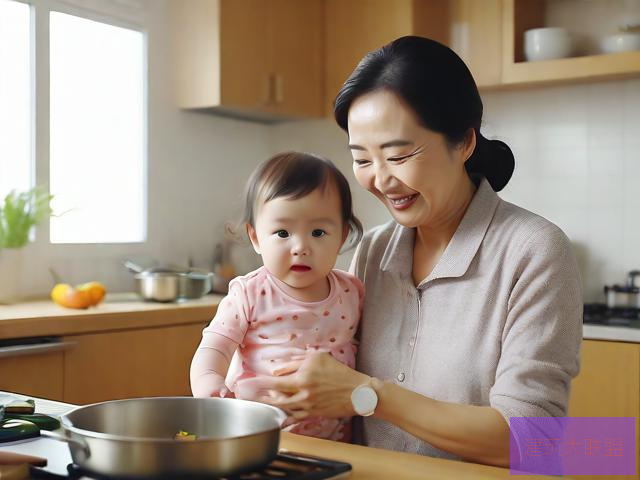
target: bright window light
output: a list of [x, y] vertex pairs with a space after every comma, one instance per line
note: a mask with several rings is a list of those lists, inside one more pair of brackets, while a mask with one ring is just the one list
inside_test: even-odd
[[14, 189], [22, 191], [28, 190], [32, 184], [32, 108], [31, 54], [30, 33], [30, 5], [9, 0], [0, 0], [0, 207], [7, 193]]
[[53, 210], [63, 214], [51, 219], [50, 237], [52, 243], [115, 243], [144, 241], [146, 236], [146, 140], [145, 57], [144, 36], [141, 32], [52, 11], [50, 17], [50, 191], [54, 195]]

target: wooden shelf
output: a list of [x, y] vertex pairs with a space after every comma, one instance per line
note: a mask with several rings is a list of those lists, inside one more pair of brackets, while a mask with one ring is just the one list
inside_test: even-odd
[[630, 77], [640, 75], [640, 51], [583, 56], [532, 62], [524, 62], [523, 45], [523, 35], [526, 30], [544, 26], [544, 13], [545, 3], [537, 0], [503, 0], [503, 55], [501, 87], [529, 87], [556, 83], [583, 82]]
[[502, 84], [507, 85], [519, 84], [523, 86], [532, 86], [543, 83], [556, 83], [580, 81], [592, 81], [598, 79], [608, 79], [629, 77], [640, 74], [640, 51], [567, 58], [532, 62], [512, 62], [503, 64], [503, 73]]

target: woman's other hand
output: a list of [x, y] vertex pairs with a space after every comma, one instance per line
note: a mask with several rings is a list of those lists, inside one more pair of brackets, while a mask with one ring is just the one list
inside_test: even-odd
[[261, 396], [260, 401], [279, 407], [289, 412], [294, 418], [301, 419], [311, 416], [321, 416], [331, 418], [349, 417], [355, 414], [351, 402], [351, 394], [354, 388], [369, 381], [369, 377], [346, 366], [327, 353], [314, 353], [303, 360], [289, 363], [282, 371], [283, 376], [269, 379], [268, 384], [269, 395]]

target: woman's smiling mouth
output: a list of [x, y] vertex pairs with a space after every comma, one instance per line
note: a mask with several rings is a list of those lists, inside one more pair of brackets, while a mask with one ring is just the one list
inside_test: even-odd
[[411, 195], [400, 197], [396, 197], [392, 198], [387, 196], [386, 198], [394, 209], [398, 210], [402, 210], [410, 207], [414, 203], [418, 196], [418, 194]]

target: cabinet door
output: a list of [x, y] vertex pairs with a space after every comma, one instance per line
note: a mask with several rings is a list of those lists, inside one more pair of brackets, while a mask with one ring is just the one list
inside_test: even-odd
[[412, 30], [412, 2], [408, 0], [348, 0], [325, 0], [325, 85], [326, 97], [325, 106], [327, 116], [332, 116], [335, 97], [343, 84], [365, 54], [382, 46], [398, 37], [410, 34]]
[[[271, 2], [263, 0], [220, 0], [220, 50], [221, 106], [246, 111], [260, 111], [265, 109], [270, 100], [270, 76], [272, 72], [270, 63], [268, 14]], [[213, 39], [201, 38], [201, 42], [209, 42]]]
[[[581, 370], [578, 376], [572, 383], [569, 411], [569, 415], [573, 417], [636, 417], [636, 445], [640, 445], [640, 344], [617, 342], [585, 340], [582, 345], [581, 360]], [[580, 478], [599, 480], [607, 478], [602, 476], [585, 476]], [[610, 476], [617, 479], [638, 478], [625, 476]], [[636, 459], [636, 470], [640, 467], [638, 463], [638, 453]]]
[[44, 352], [40, 353], [0, 356], [0, 390], [14, 392], [32, 396], [61, 401], [63, 400], [63, 351], [57, 351], [49, 353]]
[[67, 340], [76, 342], [76, 346], [67, 352], [64, 362], [64, 401], [77, 404], [82, 404], [124, 398], [151, 396], [171, 396], [190, 395], [189, 370], [191, 359], [200, 340], [205, 323], [196, 324], [83, 335], [68, 337]]
[[308, 117], [323, 117], [324, 80], [323, 76], [324, 56], [323, 35], [324, 29], [323, 0], [268, 0], [269, 16], [272, 68], [272, 93], [275, 113], [285, 116]]
[[471, 71], [478, 86], [482, 87], [497, 86], [501, 83], [502, 60], [502, 15], [501, 0], [484, 0], [480, 2], [476, 0], [453, 0], [451, 4], [450, 47], [460, 55]]

